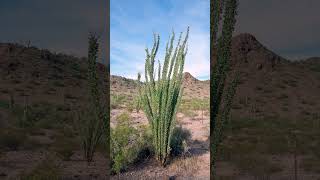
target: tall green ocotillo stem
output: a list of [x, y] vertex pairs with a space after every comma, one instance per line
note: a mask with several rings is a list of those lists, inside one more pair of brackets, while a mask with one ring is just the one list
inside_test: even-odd
[[75, 126], [77, 127], [81, 139], [84, 152], [84, 156], [89, 164], [92, 161], [96, 148], [99, 143], [102, 136], [105, 130], [109, 133], [106, 129], [109, 118], [108, 114], [103, 106], [102, 95], [101, 91], [99, 88], [99, 82], [97, 69], [97, 65], [96, 63], [98, 54], [99, 46], [98, 39], [94, 34], [90, 34], [89, 38], [88, 59], [88, 68], [87, 75], [89, 96], [90, 98], [88, 102], [88, 110], [79, 112], [78, 116], [75, 120]]
[[161, 165], [165, 166], [167, 160], [170, 152], [170, 143], [172, 131], [175, 126], [176, 113], [180, 103], [183, 89], [182, 88], [184, 63], [187, 52], [187, 41], [189, 33], [189, 27], [183, 41], [181, 40], [182, 32], [180, 35], [176, 49], [173, 46], [175, 36], [174, 31], [171, 38], [167, 43], [164, 61], [162, 68], [159, 61], [158, 72], [155, 69], [155, 59], [158, 51], [160, 38], [159, 35], [154, 35], [154, 42], [152, 50], [146, 49], [145, 74], [145, 84], [140, 83], [141, 76], [139, 72], [138, 76], [140, 97], [141, 97], [142, 108], [146, 115], [149, 121], [149, 123], [152, 129], [154, 147], [156, 156]]
[[231, 43], [232, 35], [236, 21], [235, 17], [238, 3], [237, 0], [210, 0], [210, 30], [211, 42], [210, 46], [211, 70], [210, 77], [211, 81], [210, 88], [210, 147], [211, 154], [210, 152], [211, 164], [210, 162], [211, 179], [215, 178], [215, 162], [216, 162], [218, 146], [222, 140], [223, 132], [230, 114], [230, 110], [236, 87], [237, 86], [238, 76], [225, 87], [226, 82], [226, 77], [228, 76], [230, 67], [231, 47]]

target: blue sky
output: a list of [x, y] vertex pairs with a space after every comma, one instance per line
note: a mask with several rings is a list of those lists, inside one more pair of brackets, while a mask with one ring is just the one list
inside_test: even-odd
[[110, 52], [111, 74], [136, 79], [138, 72], [144, 73], [145, 51], [146, 47], [151, 48], [153, 41], [153, 33], [160, 33], [160, 48], [156, 59], [163, 60], [163, 56], [165, 52], [165, 45], [174, 29], [177, 39], [180, 32], [186, 32], [187, 27], [190, 26], [190, 31], [188, 43], [188, 52], [185, 63], [185, 72], [189, 72], [198, 79], [204, 80], [209, 79], [210, 70], [209, 51], [210, 42], [209, 25], [209, 0], [122, 0], [110, 0]]

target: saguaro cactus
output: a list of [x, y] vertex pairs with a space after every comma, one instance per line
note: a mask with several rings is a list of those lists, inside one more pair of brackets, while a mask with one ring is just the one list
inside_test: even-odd
[[211, 62], [211, 70], [210, 77], [211, 81], [210, 90], [210, 140], [211, 144], [210, 147], [211, 151], [210, 155], [211, 161], [210, 166], [211, 170], [211, 178], [214, 178], [215, 174], [215, 162], [216, 162], [218, 146], [222, 140], [224, 128], [226, 126], [228, 118], [229, 118], [230, 110], [238, 79], [238, 75], [225, 89], [226, 79], [229, 71], [231, 52], [231, 43], [232, 35], [236, 21], [235, 17], [238, 3], [237, 0], [211, 0], [210, 15], [210, 22], [211, 50], [210, 54]]
[[182, 87], [184, 63], [187, 52], [187, 42], [189, 31], [189, 27], [183, 41], [181, 42], [182, 33], [181, 32], [175, 51], [173, 48], [173, 44], [175, 35], [173, 31], [171, 39], [167, 42], [164, 62], [162, 72], [160, 61], [159, 62], [157, 80], [156, 77], [155, 68], [154, 64], [159, 45], [160, 35], [154, 35], [154, 43], [151, 52], [146, 48], [145, 75], [145, 82], [142, 86], [140, 80], [141, 74], [139, 72], [138, 76], [139, 92], [142, 104], [142, 108], [148, 118], [150, 126], [151, 126], [153, 135], [153, 142], [155, 149], [155, 154], [161, 165], [165, 166], [170, 150], [170, 142], [173, 128], [175, 127], [175, 123], [176, 113], [180, 103], [183, 89]]

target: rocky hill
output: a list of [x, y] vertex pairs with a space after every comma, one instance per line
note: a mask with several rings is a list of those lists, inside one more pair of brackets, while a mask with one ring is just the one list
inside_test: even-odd
[[[209, 98], [210, 94], [209, 90], [210, 86], [209, 81], [201, 81], [192, 76], [190, 73], [186, 72], [185, 74], [184, 72], [184, 79], [183, 83], [184, 91], [183, 97], [186, 98], [201, 98], [201, 99], [205, 98]], [[111, 81], [110, 79], [111, 85], [111, 94], [125, 94], [129, 96], [135, 95], [137, 92], [137, 81], [123, 77], [112, 75], [111, 76]]]
[[[241, 34], [233, 38], [232, 43], [232, 59], [233, 69], [240, 71], [240, 77], [241, 81], [238, 87], [236, 96], [233, 107], [233, 113], [239, 115], [270, 116], [284, 116], [292, 118], [303, 116], [313, 116], [320, 111], [320, 97], [319, 93], [320, 87], [320, 58], [315, 57], [296, 62], [290, 61], [276, 54], [264, 46], [253, 36], [249, 34]], [[0, 81], [0, 99], [7, 101], [11, 93], [15, 97], [16, 101], [22, 103], [26, 96], [31, 101], [39, 102], [44, 101], [60, 104], [66, 103], [75, 104], [82, 104], [77, 102], [85, 102], [86, 98], [86, 63], [85, 58], [78, 58], [62, 54], [51, 53], [48, 50], [38, 49], [34, 47], [26, 47], [14, 44], [0, 44], [0, 72], [1, 76]], [[198, 80], [188, 73], [185, 73], [184, 88], [185, 86], [184, 96], [187, 98], [209, 98], [210, 81], [202, 81]], [[131, 94], [136, 91], [136, 82], [132, 80], [117, 76], [111, 76], [110, 83], [111, 93], [118, 93]], [[104, 69], [102, 64], [99, 64], [101, 81], [106, 82]], [[104, 85], [101, 89], [105, 89]]]
[[289, 118], [303, 118], [315, 116], [320, 112], [320, 104], [318, 103], [320, 99], [320, 79], [319, 58], [313, 58], [302, 60], [298, 62], [290, 61], [276, 54], [262, 45], [255, 37], [249, 34], [241, 34], [233, 38], [232, 45], [232, 59], [233, 69], [240, 72], [240, 77], [241, 81], [238, 87], [233, 109], [233, 113], [242, 116], [249, 116], [261, 117], [266, 116], [277, 117], [279, 116]]

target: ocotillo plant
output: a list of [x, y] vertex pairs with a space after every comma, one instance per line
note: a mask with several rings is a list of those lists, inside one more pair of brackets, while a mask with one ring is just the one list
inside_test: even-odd
[[[154, 148], [156, 156], [161, 165], [165, 166], [170, 152], [170, 142], [172, 134], [172, 131], [175, 126], [176, 113], [180, 103], [183, 89], [182, 90], [183, 75], [184, 63], [187, 52], [187, 41], [189, 33], [189, 27], [183, 41], [181, 42], [182, 32], [181, 34], [176, 47], [174, 50], [173, 45], [175, 34], [173, 33], [171, 38], [166, 45], [166, 50], [162, 72], [160, 61], [158, 68], [158, 73], [155, 72], [155, 68], [154, 64], [159, 45], [160, 35], [154, 35], [154, 43], [151, 52], [146, 48], [145, 75], [145, 81], [144, 85], [141, 85], [140, 80], [141, 76], [139, 72], [138, 76], [139, 92], [142, 104], [142, 108], [148, 118], [152, 131]], [[158, 77], [156, 80], [156, 73]]]
[[230, 67], [231, 47], [231, 43], [232, 35], [236, 21], [235, 17], [238, 3], [237, 0], [211, 0], [210, 15], [210, 22], [211, 50], [210, 54], [211, 62], [211, 70], [210, 77], [211, 81], [210, 88], [210, 138], [211, 145], [210, 146], [211, 151], [210, 155], [211, 161], [210, 165], [211, 177], [214, 178], [215, 174], [215, 164], [217, 157], [218, 146], [222, 140], [224, 128], [226, 125], [229, 117], [232, 101], [234, 96], [237, 83], [237, 76], [225, 89], [226, 77], [228, 76]]
[[139, 113], [139, 112], [141, 108], [141, 101], [139, 96], [136, 96], [134, 100], [134, 106], [135, 108], [137, 113]]
[[90, 93], [90, 102], [88, 105], [88, 111], [86, 112], [79, 113], [77, 121], [75, 123], [79, 131], [81, 139], [85, 157], [88, 163], [92, 161], [97, 144], [100, 142], [101, 137], [103, 134], [105, 129], [106, 123], [108, 117], [104, 110], [102, 105], [101, 94], [99, 90], [98, 83], [97, 66], [96, 64], [98, 49], [99, 48], [98, 39], [95, 35], [90, 35], [89, 38], [88, 61], [88, 73], [87, 77], [88, 81], [88, 89]]

